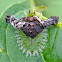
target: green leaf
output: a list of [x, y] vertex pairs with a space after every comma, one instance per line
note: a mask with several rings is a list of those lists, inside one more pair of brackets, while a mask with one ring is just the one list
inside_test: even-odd
[[[5, 22], [5, 18], [7, 14], [14, 15], [20, 11], [28, 10], [32, 7], [30, 3], [32, 2], [30, 0], [22, 3], [20, 3], [14, 4], [6, 9], [2, 15], [1, 14], [0, 25], [0, 48], [4, 50], [5, 52], [6, 50], [6, 33], [7, 23]], [[2, 31], [3, 31], [3, 32], [2, 33]]]
[[62, 0], [34, 0], [36, 5], [37, 6], [38, 6], [42, 5], [47, 7], [47, 9], [43, 11], [43, 15], [47, 17], [54, 16], [59, 16], [60, 19], [59, 19], [62, 23], [62, 12], [61, 14], [62, 10], [62, 2], [61, 4]]
[[8, 55], [4, 53], [1, 53], [0, 51], [0, 62], [11, 62]]
[[48, 42], [46, 43], [46, 47], [43, 53], [44, 58], [46, 62], [62, 62], [62, 46], [61, 48], [62, 44], [62, 30], [58, 27], [54, 26], [50, 26], [48, 29]]

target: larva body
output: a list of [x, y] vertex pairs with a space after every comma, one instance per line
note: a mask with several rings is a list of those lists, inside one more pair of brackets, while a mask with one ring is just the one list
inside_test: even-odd
[[57, 16], [53, 16], [49, 18], [46, 20], [41, 20], [36, 16], [28, 17], [24, 17], [21, 19], [17, 19], [13, 16], [9, 15], [7, 15], [6, 20], [6, 22], [11, 23], [14, 28], [22, 30], [26, 35], [26, 36], [30, 36], [32, 38], [36, 37], [39, 33], [43, 31], [43, 29], [51, 25], [57, 25], [58, 21], [59, 18]]
[[[20, 19], [16, 19], [15, 16], [12, 15], [7, 15], [7, 17], [5, 18], [7, 23], [10, 23], [15, 28], [16, 28], [15, 34], [17, 35], [15, 36], [17, 38], [17, 42], [19, 47], [19, 50], [22, 50], [22, 53], [25, 53], [26, 54], [26, 56], [38, 56], [39, 55], [39, 52], [43, 52], [43, 50], [45, 47], [44, 47], [47, 41], [49, 40], [47, 40], [47, 36], [48, 36], [48, 30], [47, 29], [48, 26], [50, 26], [50, 25], [57, 25], [58, 21], [59, 18], [57, 16], [53, 16], [45, 20], [42, 20], [38, 18], [37, 16], [29, 16], [29, 17], [24, 17]], [[22, 30], [25, 33], [25, 35], [30, 37], [27, 37], [27, 39], [24, 38], [24, 35], [23, 36], [21, 35], [21, 31], [20, 30]], [[18, 31], [17, 29], [19, 29]], [[40, 32], [42, 32], [40, 33]], [[39, 36], [37, 37], [37, 36]], [[28, 39], [28, 40], [27, 40]]]

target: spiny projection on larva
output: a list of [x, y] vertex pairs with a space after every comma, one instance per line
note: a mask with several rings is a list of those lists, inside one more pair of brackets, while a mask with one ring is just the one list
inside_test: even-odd
[[35, 13], [34, 11], [34, 14], [30, 13], [30, 10], [29, 13], [27, 16], [28, 17], [24, 17], [20, 19], [15, 18], [15, 16], [11, 15], [7, 15], [6, 19], [5, 17], [7, 23], [9, 23], [15, 28], [16, 28], [15, 34], [17, 35], [15, 37], [17, 38], [17, 42], [19, 47], [20, 48], [18, 49], [23, 51], [21, 52], [26, 54], [26, 56], [36, 56], [37, 55], [38, 57], [39, 53], [39, 52], [43, 52], [43, 49], [46, 47], [44, 47], [47, 41], [48, 30], [47, 27], [51, 25], [57, 25], [59, 17], [55, 16], [51, 16], [51, 17], [45, 20], [40, 19]]
[[[21, 52], [26, 54], [26, 56], [39, 56], [39, 52], [43, 52], [43, 49], [46, 47], [44, 47], [47, 41], [48, 30], [46, 29], [45, 29], [41, 32], [43, 33], [38, 34], [38, 36], [34, 38], [33, 39], [29, 37], [26, 39], [28, 40], [24, 39], [26, 36], [24, 37], [25, 36], [21, 36], [21, 34], [19, 30], [16, 30], [15, 32], [16, 36], [15, 37], [17, 38], [17, 42], [19, 47], [20, 48], [18, 49], [23, 51]], [[38, 38], [39, 35], [41, 37]], [[36, 38], [37, 38], [39, 39], [37, 40]], [[23, 38], [23, 39], [22, 39], [22, 38]]]

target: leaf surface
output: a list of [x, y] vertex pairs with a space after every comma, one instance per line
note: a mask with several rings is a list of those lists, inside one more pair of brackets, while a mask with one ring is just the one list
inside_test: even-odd
[[0, 62], [11, 62], [8, 55], [4, 53], [1, 53], [0, 51]]
[[46, 43], [46, 47], [43, 53], [44, 58], [46, 62], [62, 62], [62, 46], [61, 48], [62, 44], [62, 29], [61, 29], [58, 27], [54, 26], [50, 26], [48, 29], [48, 42]]

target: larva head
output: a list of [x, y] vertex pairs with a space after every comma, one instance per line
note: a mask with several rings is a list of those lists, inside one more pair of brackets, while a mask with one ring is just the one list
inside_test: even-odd
[[33, 21], [33, 17], [28, 17], [24, 19], [27, 21]]
[[35, 21], [39, 22], [39, 21], [38, 17], [34, 16], [32, 17], [27, 17], [26, 16], [25, 21], [30, 21], [31, 22]]

